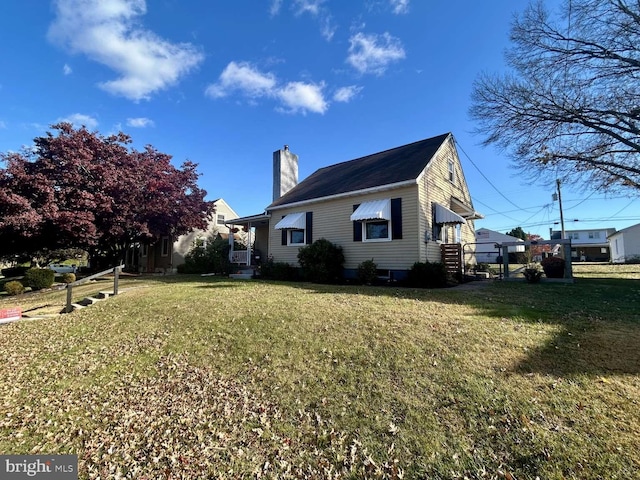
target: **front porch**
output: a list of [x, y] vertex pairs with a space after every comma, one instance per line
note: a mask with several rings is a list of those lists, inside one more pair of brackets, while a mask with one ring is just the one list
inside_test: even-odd
[[[230, 229], [229, 242], [229, 260], [231, 264], [239, 268], [244, 266], [247, 274], [249, 270], [254, 270], [259, 267], [268, 254], [268, 232], [270, 215], [265, 214], [257, 215], [227, 220], [225, 223]], [[239, 231], [240, 228], [247, 234], [246, 245], [246, 249], [240, 250], [236, 248], [233, 234]]]

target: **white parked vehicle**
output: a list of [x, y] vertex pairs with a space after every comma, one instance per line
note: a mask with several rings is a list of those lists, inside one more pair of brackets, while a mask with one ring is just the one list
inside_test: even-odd
[[52, 270], [57, 273], [76, 273], [77, 269], [76, 265], [54, 264], [49, 264], [47, 268], [51, 269]]

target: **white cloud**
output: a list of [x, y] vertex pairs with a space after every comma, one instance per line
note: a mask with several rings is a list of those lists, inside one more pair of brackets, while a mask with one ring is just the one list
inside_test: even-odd
[[77, 113], [75, 113], [63, 118], [60, 118], [56, 121], [61, 122], [67, 122], [73, 124], [74, 127], [77, 128], [84, 126], [89, 130], [94, 130], [98, 126], [98, 122], [95, 118], [88, 115]]
[[318, 20], [320, 27], [320, 33], [327, 41], [331, 41], [338, 27], [334, 23], [333, 18], [328, 9], [323, 6], [326, 0], [295, 0], [291, 7], [294, 11], [294, 15], [299, 16], [305, 14], [309, 14]]
[[291, 82], [281, 85], [275, 75], [269, 72], [263, 72], [248, 62], [236, 62], [232, 61], [224, 69], [217, 82], [208, 86], [205, 91], [205, 95], [215, 99], [224, 97], [237, 93], [248, 98], [253, 105], [261, 98], [271, 98], [279, 100], [283, 106], [279, 110], [293, 113], [304, 113], [308, 111], [322, 114], [327, 110], [328, 104], [323, 95], [324, 84], [320, 84], [300, 82]]
[[127, 118], [126, 122], [127, 126], [135, 128], [140, 128], [151, 127], [155, 126], [155, 123], [151, 119], [143, 117], [138, 117], [136, 118]]
[[324, 0], [295, 0], [295, 5], [296, 15], [300, 15], [304, 13], [309, 13], [312, 15], [316, 16], [320, 13], [322, 4], [326, 1]]
[[360, 32], [350, 38], [349, 54], [346, 61], [362, 74], [373, 74], [380, 75], [385, 72], [390, 63], [403, 59], [406, 55], [400, 40], [386, 33], [380, 35], [372, 34], [368, 35]]
[[273, 16], [277, 15], [279, 12], [282, 4], [282, 0], [272, 0], [270, 8], [270, 15]]
[[347, 103], [353, 99], [362, 89], [362, 87], [354, 85], [349, 86], [340, 88], [334, 93], [333, 98], [334, 101]]
[[333, 24], [332, 17], [326, 14], [321, 20], [321, 34], [327, 41], [331, 41], [338, 27]]
[[151, 94], [176, 84], [180, 78], [188, 73], [203, 61], [204, 56], [196, 47], [188, 43], [174, 44], [139, 26], [138, 18], [146, 13], [146, 0], [56, 0], [56, 19], [50, 27], [48, 35], [50, 40], [63, 46], [72, 52], [84, 54], [93, 60], [110, 68], [120, 76], [116, 79], [101, 83], [100, 87], [115, 95], [120, 95], [136, 101], [149, 98]]
[[69, 75], [73, 72], [72, 71], [71, 67], [67, 64], [66, 63], [63, 67], [63, 71], [64, 75]]
[[205, 93], [212, 98], [217, 98], [226, 96], [233, 91], [238, 90], [250, 97], [259, 97], [267, 95], [273, 90], [276, 84], [276, 80], [273, 74], [269, 73], [263, 73], [247, 62], [241, 62], [237, 63], [232, 61], [225, 68], [221, 74], [217, 83], [208, 86]]
[[277, 95], [284, 103], [288, 108], [289, 112], [294, 113], [300, 112], [304, 114], [307, 110], [316, 113], [323, 114], [328, 108], [328, 104], [325, 100], [322, 92], [324, 84], [319, 85], [315, 84], [299, 82], [290, 82], [277, 91]]
[[403, 14], [408, 13], [410, 0], [390, 0], [391, 8], [392, 6], [393, 13], [398, 14]]
[[1, 120], [0, 121], [0, 129], [6, 129], [7, 127], [7, 126], [6, 122], [5, 122]]

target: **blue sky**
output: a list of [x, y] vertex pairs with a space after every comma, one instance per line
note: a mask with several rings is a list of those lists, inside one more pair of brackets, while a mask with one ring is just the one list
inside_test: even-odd
[[[521, 181], [502, 152], [481, 146], [468, 113], [472, 83], [481, 72], [503, 72], [511, 19], [527, 5], [521, 0], [454, 0], [447, 2], [408, 0], [249, 0], [220, 1], [185, 0], [5, 0], [0, 7], [0, 16], [4, 19], [0, 45], [0, 151], [17, 150], [45, 132], [51, 124], [64, 119], [107, 135], [121, 130], [132, 136], [136, 149], [148, 144], [173, 156], [176, 165], [187, 159], [199, 163], [200, 185], [208, 191], [208, 199], [224, 198], [240, 216], [260, 213], [271, 202], [272, 152], [287, 144], [300, 158], [300, 180], [319, 168], [448, 132], [454, 133], [475, 208], [487, 217], [475, 225], [504, 232], [518, 226], [546, 237], [559, 219], [558, 204], [551, 199], [556, 184], [530, 186]], [[640, 222], [640, 199], [576, 190], [565, 184], [562, 191], [566, 228], [623, 228]]]

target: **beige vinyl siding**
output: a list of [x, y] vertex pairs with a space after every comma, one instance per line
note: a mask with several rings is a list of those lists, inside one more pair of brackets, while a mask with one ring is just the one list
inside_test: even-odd
[[229, 233], [229, 229], [225, 224], [220, 225], [216, 223], [218, 214], [224, 215], [226, 221], [238, 217], [236, 213], [223, 199], [219, 199], [216, 203], [216, 209], [217, 211], [209, 222], [206, 231], [196, 229], [184, 235], [179, 236], [173, 243], [173, 257], [172, 262], [174, 267], [184, 263], [185, 256], [189, 251], [197, 238], [207, 238], [214, 233]]
[[[379, 269], [409, 269], [417, 259], [421, 239], [418, 229], [418, 189], [416, 185], [383, 192], [337, 199], [291, 208], [272, 211], [269, 242], [271, 254], [275, 261], [298, 265], [297, 257], [299, 246], [281, 246], [281, 231], [274, 228], [275, 224], [286, 214], [301, 212], [313, 212], [313, 241], [323, 238], [343, 247], [345, 258], [345, 269], [355, 269], [361, 261], [373, 259], [377, 264]], [[402, 239], [380, 242], [353, 242], [353, 223], [350, 219], [354, 205], [369, 201], [390, 198], [402, 198]]]
[[[432, 231], [433, 225], [432, 206], [434, 202], [453, 210], [451, 203], [451, 197], [455, 197], [467, 205], [472, 206], [471, 198], [457, 153], [451, 139], [441, 146], [432, 159], [419, 181], [419, 194], [421, 213], [419, 227], [424, 241], [420, 243], [420, 261], [441, 262], [440, 242], [432, 240]], [[475, 242], [475, 230], [473, 221], [467, 219], [467, 223], [461, 226], [461, 244]], [[453, 160], [455, 173], [455, 183], [449, 182], [449, 160]], [[449, 231], [449, 238], [455, 238], [454, 226], [445, 226]], [[471, 258], [465, 258], [467, 263]]]

